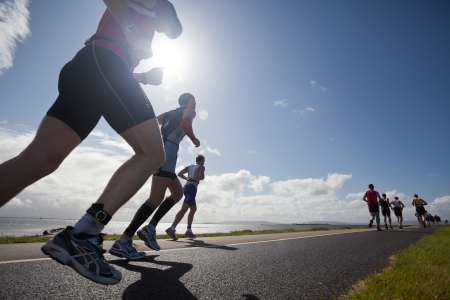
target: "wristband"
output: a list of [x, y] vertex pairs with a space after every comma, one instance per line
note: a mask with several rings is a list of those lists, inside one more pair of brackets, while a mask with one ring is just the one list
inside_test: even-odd
[[147, 85], [147, 82], [146, 73], [141, 73], [141, 78], [142, 84]]
[[136, 30], [137, 30], [137, 26], [133, 23], [133, 24], [128, 25], [122, 28], [123, 32], [126, 33], [130, 33]]

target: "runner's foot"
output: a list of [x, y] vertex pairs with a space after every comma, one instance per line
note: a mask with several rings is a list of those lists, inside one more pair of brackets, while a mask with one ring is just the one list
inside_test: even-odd
[[192, 239], [196, 238], [196, 236], [192, 231], [186, 231], [185, 235], [183, 236], [186, 238], [194, 238]]
[[151, 228], [147, 225], [142, 228], [142, 229], [137, 231], [137, 234], [141, 240], [143, 240], [146, 246], [156, 251], [160, 251], [160, 247], [158, 244], [156, 240], [156, 230]]
[[389, 226], [390, 229], [394, 229], [392, 225]]
[[72, 233], [73, 227], [69, 226], [47, 242], [41, 249], [42, 252], [63, 265], [66, 265], [72, 268], [81, 275], [95, 282], [103, 284], [118, 284], [121, 280], [122, 274], [108, 263], [103, 256], [104, 251], [102, 248], [103, 238], [103, 234], [99, 234], [91, 238], [83, 240], [79, 240], [73, 237]]
[[383, 231], [378, 225], [377, 227], [377, 231]]
[[130, 240], [123, 244], [120, 240], [116, 240], [110, 249], [109, 252], [111, 254], [118, 257], [125, 258], [132, 260], [138, 260], [143, 258], [147, 255], [146, 254], [145, 252], [138, 252], [136, 248], [133, 244], [131, 238]]
[[373, 222], [371, 219], [368, 226], [370, 228], [372, 228], [372, 224]]
[[176, 230], [171, 230], [173, 229], [169, 228], [165, 231], [173, 241], [179, 240], [178, 239], [178, 237], [177, 239], [175, 232], [176, 234]]
[[399, 229], [403, 229], [402, 224], [401, 226], [400, 224]]
[[388, 225], [386, 223], [385, 225], [385, 229], [387, 230], [388, 229]]

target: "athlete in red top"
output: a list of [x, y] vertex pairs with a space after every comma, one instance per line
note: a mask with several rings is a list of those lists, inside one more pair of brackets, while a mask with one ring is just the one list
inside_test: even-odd
[[381, 201], [381, 199], [380, 194], [376, 191], [374, 190], [374, 186], [373, 184], [369, 184], [369, 190], [366, 191], [363, 198], [363, 201], [367, 202], [370, 215], [369, 229], [370, 228], [372, 228], [373, 221], [374, 217], [376, 217], [377, 229], [377, 231], [382, 231], [382, 230], [379, 225], [380, 225], [379, 208], [379, 201]]
[[[133, 74], [132, 70], [142, 60], [152, 56], [151, 44], [155, 31], [163, 33], [170, 38], [177, 38], [183, 30], [172, 3], [165, 0], [102, 0], [108, 7], [101, 20], [97, 31], [86, 44], [61, 70], [58, 85], [59, 95], [38, 128], [35, 138], [27, 148], [17, 156], [0, 165], [0, 208], [25, 188], [56, 170], [63, 161], [91, 132], [102, 117], [131, 147], [136, 153], [116, 171], [96, 202], [89, 207], [85, 214], [73, 227], [69, 226], [50, 240], [41, 248], [43, 252], [60, 263], [71, 267], [83, 276], [93, 281], [104, 284], [118, 284], [123, 275], [105, 260], [102, 247], [103, 237], [101, 232], [117, 210], [134, 195], [165, 160], [165, 155], [158, 123], [151, 104], [139, 83], [159, 85], [162, 80], [162, 69], [154, 69], [142, 74]], [[127, 247], [133, 247], [131, 241]]]

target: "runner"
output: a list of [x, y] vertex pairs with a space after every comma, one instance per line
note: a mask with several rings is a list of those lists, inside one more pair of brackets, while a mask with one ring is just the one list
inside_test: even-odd
[[[386, 194], [384, 192], [382, 195], [382, 198], [379, 203], [380, 203], [381, 210], [383, 217], [385, 226], [385, 230], [386, 229], [390, 228], [393, 229], [390, 214], [390, 207], [389, 198], [386, 198]], [[386, 218], [388, 218], [389, 224], [389, 228], [386, 222]]]
[[363, 201], [367, 202], [370, 216], [369, 228], [372, 228], [373, 220], [375, 217], [376, 219], [377, 227], [377, 231], [383, 231], [380, 227], [379, 206], [379, 202], [377, 201], [381, 201], [381, 198], [378, 192], [374, 190], [374, 186], [373, 184], [369, 184], [369, 190], [366, 191], [364, 197], [363, 196]]
[[[188, 209], [190, 210], [188, 215], [187, 226], [187, 230], [184, 237], [192, 238], [196, 238], [195, 234], [192, 231], [192, 224], [195, 212], [197, 211], [196, 200], [197, 188], [200, 181], [204, 179], [204, 175], [205, 167], [204, 168], [205, 159], [203, 155], [198, 155], [196, 159], [196, 165], [187, 166], [177, 174], [186, 181], [184, 188], [184, 192], [185, 198], [182, 206], [180, 210], [177, 214], [173, 222], [172, 226], [166, 229], [166, 233], [175, 241], [179, 238], [176, 237], [176, 227], [183, 217]], [[189, 174], [186, 178], [185, 174]]]
[[[165, 163], [153, 174], [150, 195], [143, 205], [139, 208], [130, 224], [119, 239], [115, 241], [109, 252], [113, 255], [130, 259], [140, 259], [145, 256], [145, 252], [138, 252], [132, 247], [123, 247], [122, 245], [129, 243], [136, 232], [149, 248], [159, 252], [160, 248], [156, 240], [156, 227], [159, 221], [183, 196], [183, 188], [175, 172], [177, 158], [179, 145], [186, 134], [189, 137], [196, 147], [200, 147], [200, 142], [195, 136], [192, 129], [192, 122], [196, 115], [195, 109], [196, 103], [194, 96], [188, 93], [181, 94], [178, 100], [180, 107], [176, 109], [162, 114], [157, 117], [158, 122], [162, 124], [161, 131], [163, 138], [166, 155]], [[159, 207], [148, 225], [137, 231], [142, 224], [149, 218], [158, 206]], [[171, 194], [164, 201], [164, 196], [168, 188]]]
[[420, 218], [421, 226], [424, 228], [426, 228], [425, 218], [425, 214], [426, 212], [424, 208], [424, 205], [427, 205], [427, 202], [424, 200], [420, 198], [419, 198], [417, 194], [414, 194], [414, 197], [412, 201], [412, 205], [416, 207], [416, 212], [419, 216]]
[[168, 1], [157, 0], [127, 1], [103, 0], [107, 8], [101, 19], [96, 33], [87, 41], [86, 45], [61, 70], [58, 83], [59, 95], [40, 125], [34, 139], [28, 147], [16, 157], [0, 165], [0, 207], [5, 204], [26, 187], [55, 171], [72, 150], [86, 138], [103, 116], [114, 130], [134, 149], [135, 154], [116, 171], [98, 200], [85, 212], [87, 212], [73, 227], [69, 226], [50, 240], [42, 247], [42, 251], [60, 263], [71, 267], [81, 275], [93, 281], [104, 284], [118, 284], [123, 275], [105, 260], [102, 248], [103, 236], [100, 232], [119, 208], [124, 204], [139, 190], [149, 177], [164, 162], [164, 151], [158, 126], [152, 106], [138, 83], [161, 85], [163, 73], [161, 69], [153, 69], [145, 73], [133, 75], [132, 70], [143, 59], [151, 57], [151, 44], [155, 31], [163, 33], [170, 38], [177, 38], [183, 31], [172, 4]]
[[426, 209], [425, 211], [425, 219], [426, 225], [430, 227], [431, 226], [430, 219], [430, 215]]
[[402, 211], [405, 206], [402, 201], [400, 201], [398, 197], [395, 197], [393, 202], [390, 203], [390, 207], [394, 210], [394, 214], [396, 215], [399, 226], [399, 229], [403, 229], [402, 224], [403, 220]]
[[435, 217], [437, 226], [438, 225], [441, 225], [441, 220], [440, 215], [439, 217], [436, 213]]

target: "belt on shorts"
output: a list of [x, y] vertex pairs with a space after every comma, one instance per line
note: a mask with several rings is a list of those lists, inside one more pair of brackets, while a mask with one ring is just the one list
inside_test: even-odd
[[191, 179], [186, 180], [189, 182], [194, 182], [199, 183], [199, 181]]
[[86, 45], [91, 42], [95, 40], [105, 40], [110, 42], [113, 43], [118, 46], [125, 52], [126, 56], [127, 63], [131, 71], [132, 65], [131, 55], [130, 53], [124, 44], [112, 38], [105, 36], [101, 36], [93, 35], [85, 41], [84, 45]]

